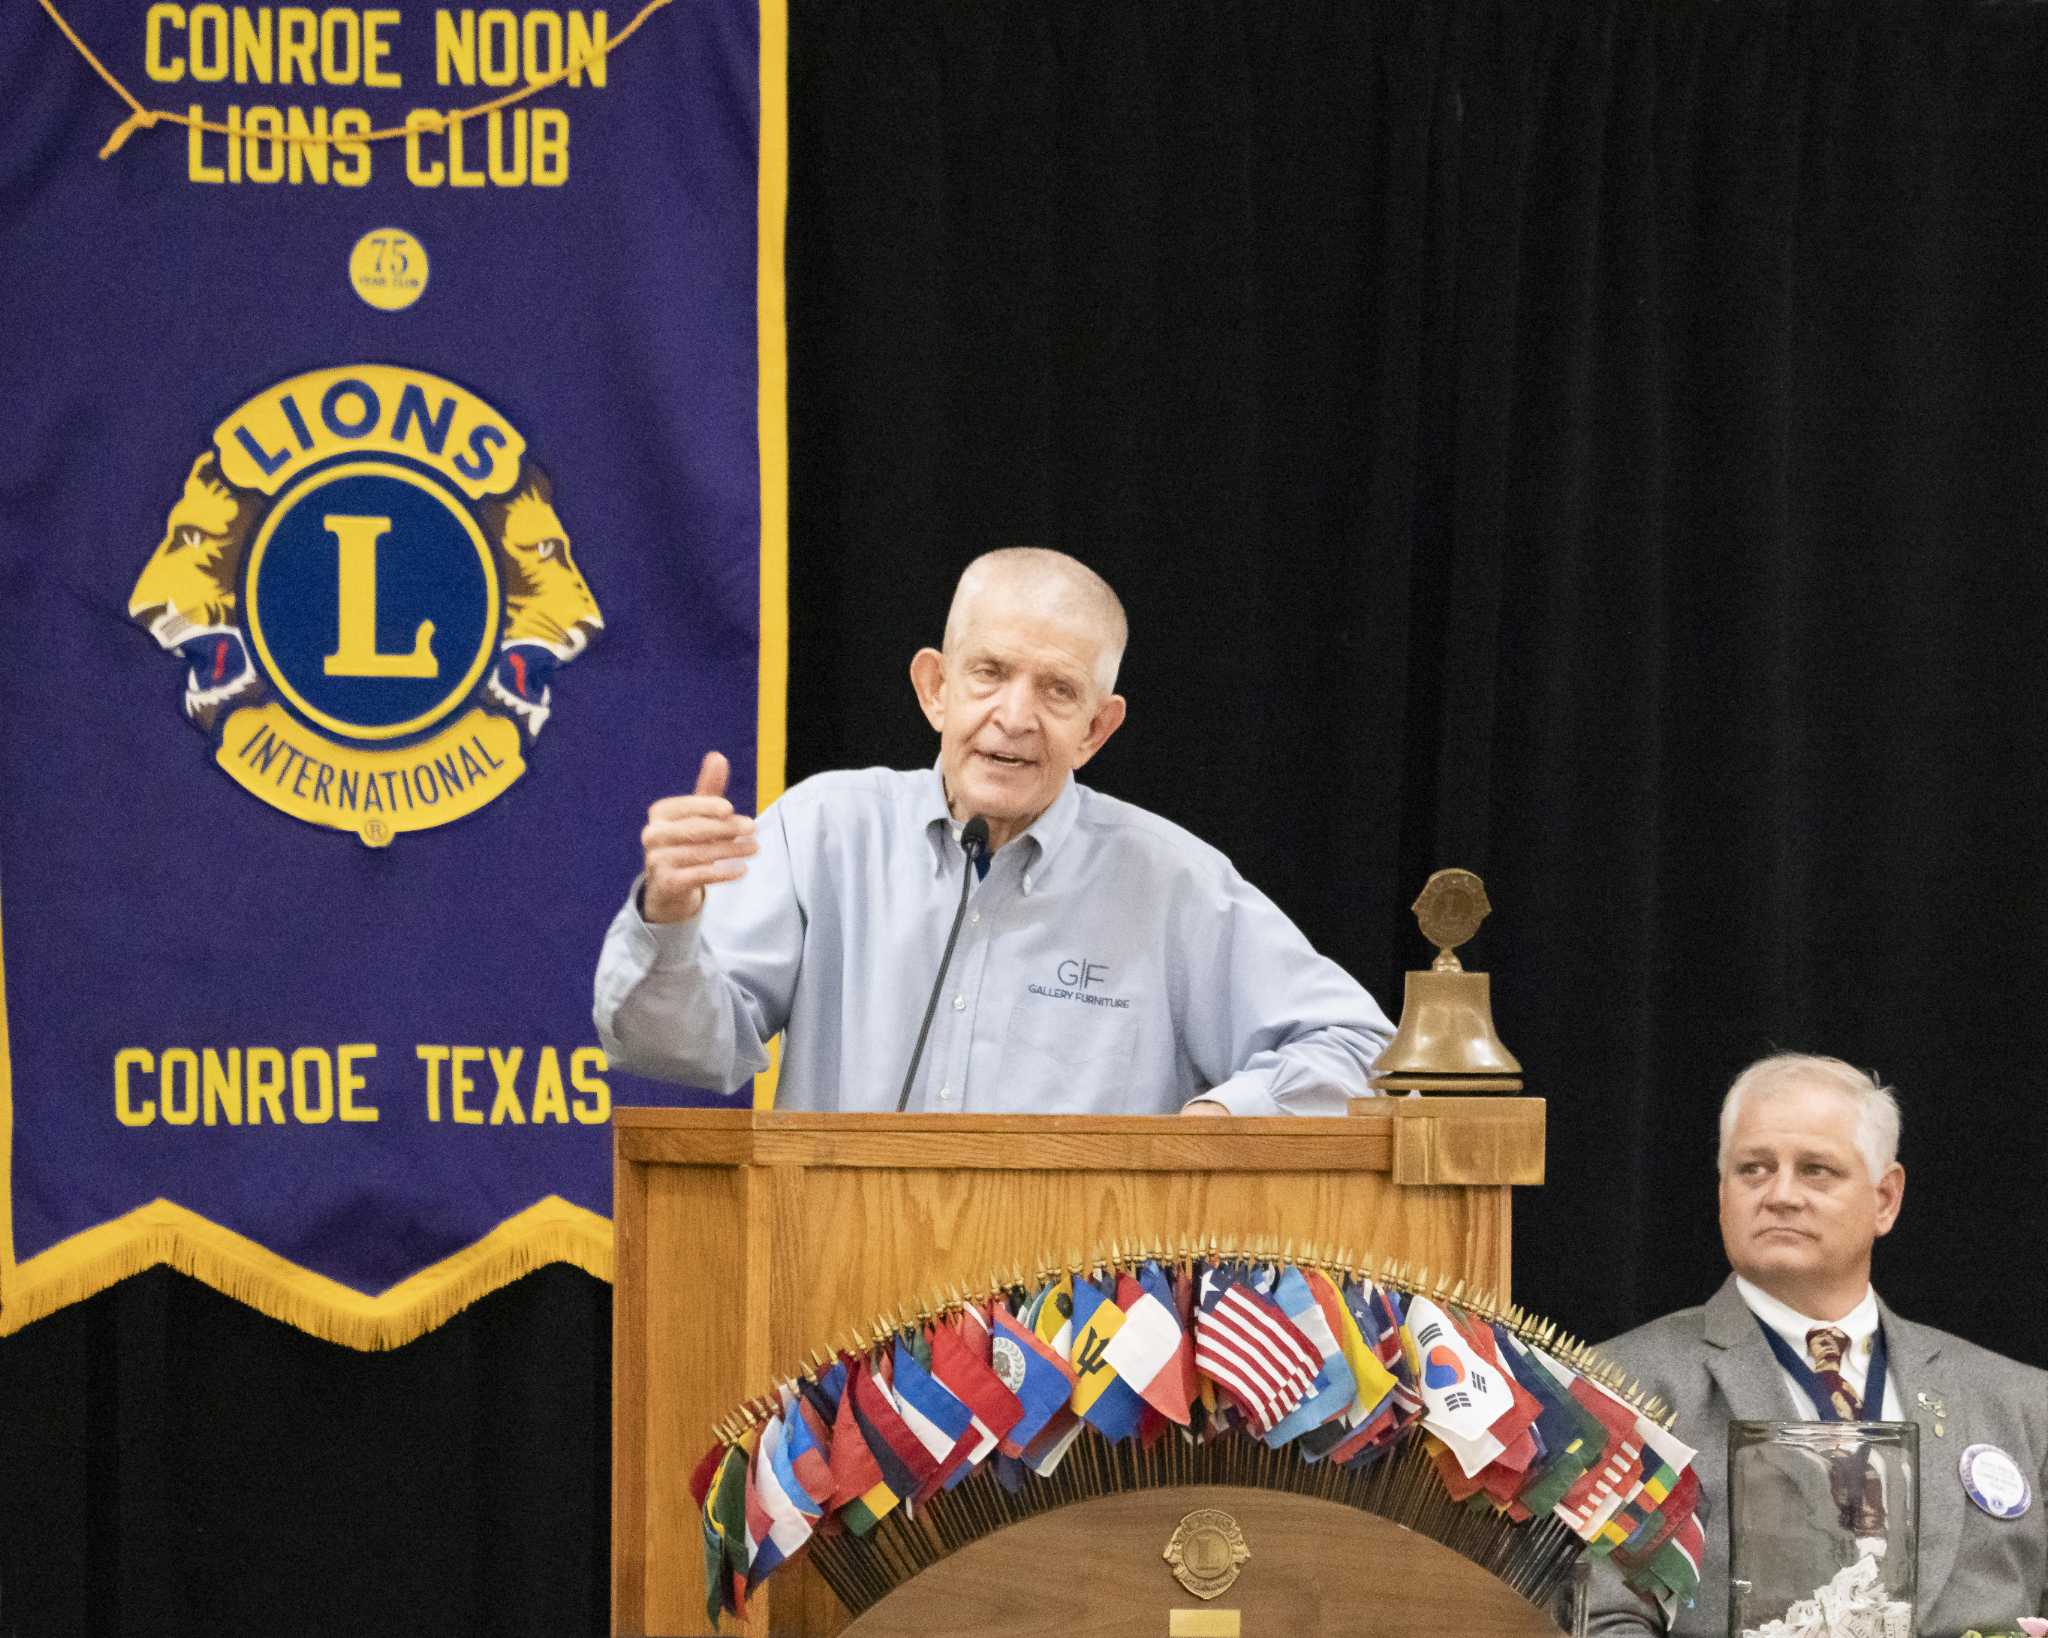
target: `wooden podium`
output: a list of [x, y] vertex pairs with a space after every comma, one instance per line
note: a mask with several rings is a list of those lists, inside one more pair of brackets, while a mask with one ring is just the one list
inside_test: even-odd
[[[787, 1114], [620, 1108], [615, 1116], [612, 1624], [614, 1633], [659, 1638], [707, 1632], [699, 1519], [687, 1483], [721, 1416], [794, 1372], [803, 1353], [838, 1343], [885, 1311], [913, 1318], [920, 1298], [954, 1284], [979, 1292], [1019, 1268], [1031, 1279], [1047, 1264], [1108, 1247], [1214, 1235], [1227, 1242], [1266, 1238], [1403, 1260], [1507, 1296], [1510, 1271], [1510, 1186], [1543, 1181], [1544, 1104], [1539, 1098], [1360, 1099], [1350, 1120]], [[848, 1619], [808, 1564], [766, 1586], [749, 1605], [744, 1632], [822, 1638]]]

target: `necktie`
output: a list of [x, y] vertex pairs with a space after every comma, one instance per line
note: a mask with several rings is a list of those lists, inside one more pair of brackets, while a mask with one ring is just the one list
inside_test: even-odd
[[[1881, 1486], [1870, 1472], [1867, 1462], [1845, 1457], [1835, 1459], [1830, 1471], [1831, 1486], [1844, 1528], [1859, 1537], [1883, 1535], [1886, 1526]], [[1837, 1414], [1847, 1421], [1861, 1420], [1862, 1403], [1846, 1381], [1840, 1369], [1850, 1343], [1846, 1334], [1836, 1327], [1817, 1327], [1807, 1332], [1806, 1343], [1810, 1361]]]
[[1845, 1420], [1861, 1420], [1862, 1410], [1860, 1401], [1840, 1371], [1849, 1345], [1848, 1335], [1836, 1327], [1816, 1327], [1806, 1333], [1806, 1347], [1817, 1377], [1825, 1389], [1836, 1412]]

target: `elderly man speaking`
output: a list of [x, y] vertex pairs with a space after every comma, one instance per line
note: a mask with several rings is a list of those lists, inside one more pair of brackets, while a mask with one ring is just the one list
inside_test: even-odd
[[735, 1093], [768, 1063], [767, 1042], [786, 1030], [777, 1104], [787, 1109], [1149, 1114], [1342, 1114], [1392, 1031], [1380, 1007], [1216, 851], [1168, 821], [1078, 784], [1073, 776], [1124, 722], [1127, 702], [1113, 691], [1127, 632], [1121, 603], [1096, 573], [1060, 552], [1016, 547], [978, 557], [960, 578], [939, 649], [920, 649], [909, 668], [919, 705], [941, 739], [936, 768], [825, 773], [794, 786], [755, 820], [732, 808], [723, 756], [706, 755], [693, 793], [655, 802], [642, 835], [646, 869], [608, 930], [595, 984], [597, 1029], [615, 1067]]

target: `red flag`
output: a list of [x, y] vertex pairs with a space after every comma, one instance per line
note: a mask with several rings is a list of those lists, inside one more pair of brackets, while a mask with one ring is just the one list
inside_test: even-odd
[[833, 1513], [865, 1495], [882, 1481], [882, 1474], [860, 1430], [854, 1414], [854, 1385], [866, 1374], [867, 1364], [858, 1358], [848, 1361], [846, 1384], [841, 1394], [828, 1457], [834, 1486], [827, 1514]]
[[1000, 1442], [1024, 1414], [1021, 1400], [1001, 1383], [988, 1362], [987, 1331], [983, 1328], [981, 1351], [977, 1354], [973, 1342], [952, 1325], [935, 1325], [929, 1333], [933, 1376], [966, 1406], [985, 1434]]
[[722, 1440], [713, 1444], [693, 1471], [690, 1480], [690, 1491], [696, 1506], [700, 1512], [704, 1509], [711, 1485], [728, 1447]]
[[[923, 1489], [938, 1473], [940, 1465], [902, 1418], [883, 1382], [871, 1369], [850, 1386], [860, 1414], [914, 1479], [913, 1494]], [[880, 1356], [882, 1372], [887, 1372], [889, 1355], [885, 1352]]]

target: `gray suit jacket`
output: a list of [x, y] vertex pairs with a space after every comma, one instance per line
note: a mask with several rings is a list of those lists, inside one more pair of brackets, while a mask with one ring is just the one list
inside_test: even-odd
[[[1920, 1425], [1918, 1632], [1925, 1638], [1941, 1638], [2043, 1612], [2048, 1596], [2048, 1502], [2041, 1498], [2048, 1472], [2048, 1375], [1943, 1332], [1902, 1319], [1880, 1303], [1892, 1379], [1903, 1411]], [[1731, 1420], [1784, 1420], [1790, 1412], [1779, 1366], [1731, 1276], [1707, 1304], [1665, 1316], [1602, 1345], [1599, 1351], [1674, 1407], [1676, 1435], [1697, 1448], [1705, 1542], [1698, 1601], [1670, 1630], [1684, 1638], [1722, 1638], [1727, 1632], [1728, 1559], [1725, 1432]], [[2034, 1489], [2033, 1506], [2016, 1521], [1994, 1519], [1969, 1501], [1961, 1486], [1959, 1464], [1963, 1451], [1974, 1442], [1995, 1444], [2011, 1456]], [[1593, 1575], [1591, 1633], [1660, 1633], [1663, 1619], [1602, 1560]], [[1940, 1437], [1930, 1399], [1945, 1409]]]

